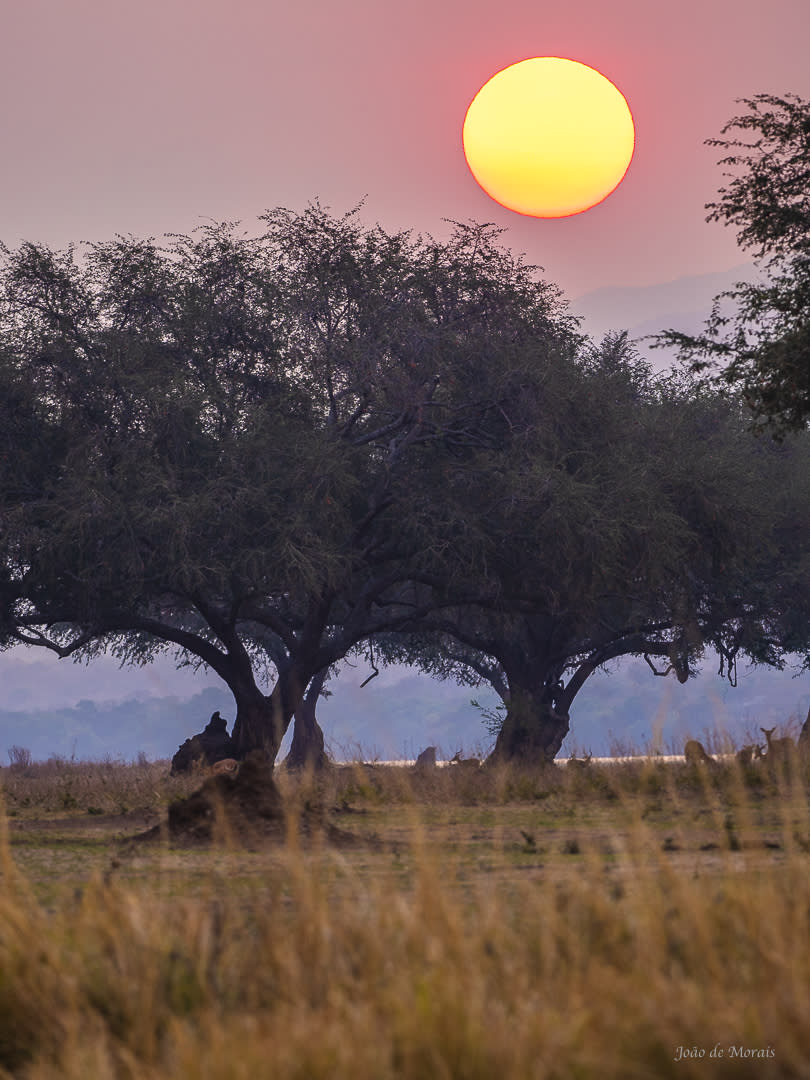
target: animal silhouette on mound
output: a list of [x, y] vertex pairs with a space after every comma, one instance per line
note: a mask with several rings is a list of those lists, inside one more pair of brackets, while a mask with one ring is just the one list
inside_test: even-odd
[[196, 766], [211, 766], [224, 759], [236, 757], [236, 747], [228, 733], [226, 720], [216, 710], [203, 731], [186, 740], [172, 758], [171, 776], [189, 772]]

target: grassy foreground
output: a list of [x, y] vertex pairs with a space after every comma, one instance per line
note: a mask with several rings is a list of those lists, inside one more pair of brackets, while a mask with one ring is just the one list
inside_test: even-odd
[[113, 1078], [295, 1078], [301, 1080], [608, 1078], [721, 1076], [762, 1078], [810, 1076], [810, 821], [806, 767], [797, 763], [791, 777], [730, 764], [713, 773], [662, 762], [529, 773], [444, 770], [423, 778], [400, 769], [339, 769], [321, 782], [279, 776], [290, 810], [318, 805], [358, 841], [339, 848], [299, 841], [291, 811], [288, 843], [253, 851], [231, 848], [180, 850], [128, 841], [191, 781], [168, 780], [165, 766], [61, 763], [2, 771], [6, 811], [0, 842], [0, 1074], [39, 1080]]

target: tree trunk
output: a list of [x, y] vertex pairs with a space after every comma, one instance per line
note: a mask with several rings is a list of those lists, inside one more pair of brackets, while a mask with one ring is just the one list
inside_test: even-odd
[[[244, 698], [237, 696], [237, 712], [233, 730], [232, 738], [236, 748], [236, 757], [241, 760], [252, 750], [263, 750], [271, 762], [275, 761], [286, 726], [283, 715], [279, 715], [279, 703], [277, 697], [261, 695]], [[281, 737], [276, 733], [282, 728]]]
[[275, 762], [284, 736], [303, 697], [303, 690], [309, 679], [303, 679], [294, 668], [280, 674], [271, 695], [265, 695], [255, 686], [230, 686], [236, 700], [237, 712], [232, 737], [236, 747], [236, 757], [242, 759], [252, 750], [263, 750], [271, 764]]
[[294, 730], [291, 748], [285, 760], [285, 765], [290, 768], [309, 768], [317, 771], [328, 767], [329, 761], [324, 748], [324, 736], [316, 717], [316, 709], [320, 694], [329, 669], [325, 669], [312, 680], [305, 696], [294, 713]]
[[492, 762], [508, 762], [529, 765], [544, 765], [553, 763], [569, 730], [569, 717], [567, 711], [559, 710], [555, 707], [553, 688], [545, 684], [540, 687], [515, 685], [515, 680], [510, 676], [510, 692], [505, 719], [489, 759]]

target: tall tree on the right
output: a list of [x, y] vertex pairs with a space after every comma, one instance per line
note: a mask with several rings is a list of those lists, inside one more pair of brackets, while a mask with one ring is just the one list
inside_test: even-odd
[[708, 371], [715, 386], [739, 388], [753, 414], [755, 427], [780, 438], [788, 431], [803, 428], [810, 417], [810, 103], [794, 95], [761, 94], [740, 101], [747, 111], [731, 119], [721, 131], [722, 138], [708, 139], [708, 145], [722, 148], [727, 153], [719, 162], [730, 182], [718, 191], [718, 201], [707, 204], [708, 219], [735, 227], [740, 248], [751, 251], [761, 272], [760, 282], [739, 284], [716, 298], [703, 332], [695, 337], [672, 330], [659, 335], [659, 343], [678, 347], [681, 358], [697, 371]]
[[721, 656], [721, 672], [735, 682], [737, 658], [782, 668], [787, 654], [810, 655], [810, 472], [807, 468], [808, 435], [795, 433], [781, 443], [753, 436], [739, 400], [723, 397], [683, 372], [656, 377], [623, 335], [610, 337], [583, 359], [578, 378], [566, 380], [552, 406], [535, 409], [538, 420], [532, 439], [511, 448], [497, 486], [489, 473], [476, 477], [447, 475], [440, 491], [446, 501], [460, 491], [478, 528], [488, 535], [486, 574], [476, 598], [470, 579], [457, 606], [436, 606], [409, 626], [375, 639], [375, 655], [384, 662], [409, 663], [434, 676], [472, 685], [488, 682], [502, 699], [504, 714], [492, 759], [538, 764], [555, 759], [565, 739], [575, 699], [595, 671], [624, 656], [645, 657], [656, 675], [672, 674], [682, 683], [695, 673], [708, 646]]

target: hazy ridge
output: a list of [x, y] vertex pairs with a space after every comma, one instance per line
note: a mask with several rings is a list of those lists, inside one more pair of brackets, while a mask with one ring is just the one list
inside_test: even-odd
[[[562, 749], [565, 755], [573, 749], [603, 755], [615, 747], [659, 745], [664, 749], [679, 747], [687, 734], [702, 736], [706, 731], [727, 730], [742, 742], [747, 731], [757, 732], [760, 726], [784, 725], [791, 716], [803, 720], [810, 704], [807, 678], [792, 678], [792, 672], [763, 669], [741, 672], [737, 688], [717, 676], [710, 661], [700, 676], [683, 687], [671, 678], [655, 678], [642, 659], [623, 663], [614, 674], [596, 673], [575, 701], [571, 716], [572, 730]], [[361, 688], [356, 673], [332, 683], [333, 695], [321, 703], [318, 714], [332, 752], [338, 758], [351, 758], [359, 752], [383, 760], [413, 757], [428, 744], [437, 745], [446, 757], [461, 747], [470, 752], [485, 750], [490, 740], [480, 712], [470, 704], [473, 698], [489, 709], [497, 704], [493, 692], [438, 682], [399, 668]], [[83, 699], [59, 708], [0, 709], [0, 763], [7, 763], [9, 746], [25, 745], [37, 761], [56, 755], [81, 759], [111, 757], [132, 760], [141, 752], [151, 759], [169, 757], [183, 740], [201, 728], [216, 708], [232, 723], [234, 716], [233, 699], [224, 687], [205, 685], [208, 677], [200, 676], [201, 690], [189, 697], [133, 695], [118, 701]]]
[[[702, 329], [711, 312], [713, 299], [739, 282], [755, 280], [756, 272], [753, 264], [746, 263], [724, 271], [683, 277], [667, 282], [637, 287], [607, 286], [588, 293], [571, 302], [572, 313], [583, 317], [583, 330], [599, 341], [610, 330], [627, 330], [631, 338], [638, 339], [669, 329], [695, 335]], [[672, 349], [651, 349], [648, 342], [641, 341], [640, 348], [658, 369], [670, 365], [676, 357]]]

